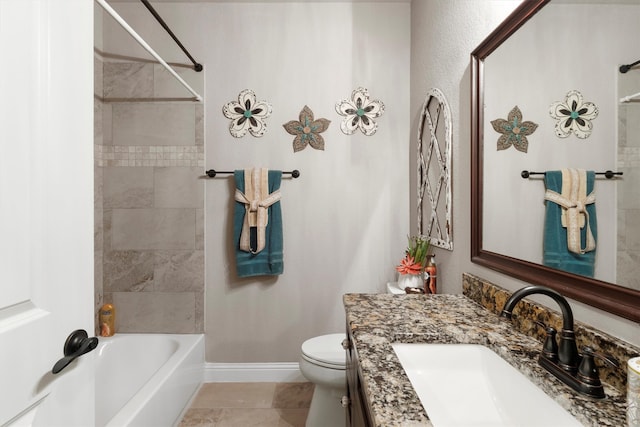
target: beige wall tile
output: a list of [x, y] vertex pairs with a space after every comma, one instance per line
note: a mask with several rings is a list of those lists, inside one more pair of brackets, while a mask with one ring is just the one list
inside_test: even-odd
[[640, 290], [640, 277], [637, 273], [637, 267], [640, 262], [640, 251], [620, 251], [617, 258], [618, 268], [618, 281], [625, 284], [625, 286], [633, 289]]
[[205, 120], [204, 119], [204, 103], [200, 103], [195, 105], [195, 144], [200, 146], [204, 145]]
[[640, 104], [629, 104], [624, 107], [626, 107], [626, 126], [625, 130], [626, 132], [625, 145], [628, 147], [640, 147]]
[[[640, 186], [634, 185], [620, 185], [618, 188], [618, 209], [640, 209]], [[639, 182], [640, 178], [640, 172], [639, 168], [627, 168], [624, 173], [624, 183], [633, 182]]]
[[104, 105], [102, 101], [94, 99], [94, 145], [103, 145], [103, 113]]
[[[200, 250], [204, 250], [204, 229], [205, 231], [204, 222], [204, 210], [205, 209], [201, 208], [196, 210], [196, 234], [195, 239], [196, 249]], [[204, 262], [203, 264], [203, 270], [204, 268]]]
[[102, 105], [102, 144], [107, 145], [113, 145], [113, 109], [112, 104], [106, 103]]
[[194, 312], [195, 301], [193, 292], [181, 293], [155, 292], [113, 292], [113, 303], [116, 308], [116, 331], [121, 333], [132, 332], [143, 333], [147, 332], [180, 333], [195, 333]]
[[[120, 332], [196, 333], [204, 331], [204, 268], [203, 181], [198, 179], [203, 167], [204, 121], [204, 106], [198, 103], [142, 102], [123, 102], [97, 103], [95, 108], [96, 182], [96, 263], [96, 307], [105, 302], [112, 302], [119, 307]], [[101, 63], [96, 69], [97, 88], [105, 98], [122, 98], [191, 97], [189, 93], [169, 76], [163, 67], [136, 63], [107, 63], [103, 72]], [[178, 72], [197, 90], [203, 90], [203, 75], [184, 68]]]
[[153, 64], [137, 63], [105, 63], [104, 68], [104, 98], [149, 98], [153, 96]]
[[195, 249], [195, 209], [114, 209], [112, 213], [111, 236], [111, 249], [116, 250], [174, 249]]
[[195, 109], [194, 105], [185, 103], [168, 103], [132, 103], [112, 104], [113, 112], [113, 145], [195, 145]]
[[154, 274], [155, 290], [160, 291], [203, 291], [204, 287], [204, 252], [200, 250], [194, 251], [162, 251], [160, 250], [155, 252], [155, 263]]
[[155, 255], [153, 251], [106, 251], [104, 258], [104, 288], [106, 292], [118, 292], [127, 291], [131, 292], [150, 291], [154, 290], [154, 275]]
[[[167, 71], [165, 67], [159, 64], [154, 64], [154, 97], [166, 97], [189, 98], [194, 96]], [[200, 72], [196, 72], [193, 68], [173, 67], [177, 74], [198, 93], [204, 97], [204, 80], [203, 75], [204, 71]]]
[[141, 208], [153, 206], [154, 183], [154, 175], [153, 168], [149, 167], [104, 167], [104, 204], [105, 208]]
[[[204, 300], [205, 292], [203, 287], [202, 291], [198, 292], [194, 292], [195, 300], [195, 333], [204, 333], [205, 308], [205, 304]], [[204, 264], [201, 269], [204, 271]]]
[[102, 97], [104, 92], [103, 87], [103, 78], [104, 74], [103, 69], [103, 62], [99, 57], [94, 57], [94, 94], [98, 96], [98, 97]]
[[164, 208], [202, 208], [204, 204], [204, 180], [199, 178], [203, 173], [200, 167], [156, 167], [154, 170], [154, 181], [155, 185], [154, 198], [154, 206]]
[[626, 245], [629, 251], [640, 251], [640, 210], [628, 210], [626, 213], [625, 234], [626, 236]]

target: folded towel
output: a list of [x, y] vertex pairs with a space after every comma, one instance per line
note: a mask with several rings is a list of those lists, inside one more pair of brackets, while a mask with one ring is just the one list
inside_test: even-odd
[[262, 275], [278, 275], [283, 273], [283, 242], [281, 206], [279, 201], [280, 195], [279, 191], [282, 175], [282, 171], [268, 171], [264, 169], [234, 170], [234, 176], [236, 187], [234, 213], [234, 248], [236, 255], [236, 261], [237, 273], [239, 277], [246, 277]]
[[595, 245], [597, 233], [597, 225], [595, 205], [595, 194], [593, 190], [595, 179], [595, 173], [591, 171], [565, 169], [561, 171], [546, 171], [545, 176], [545, 183], [547, 190], [545, 194], [545, 202], [546, 206], [543, 241], [543, 264], [550, 267], [586, 276], [593, 277], [595, 266]]

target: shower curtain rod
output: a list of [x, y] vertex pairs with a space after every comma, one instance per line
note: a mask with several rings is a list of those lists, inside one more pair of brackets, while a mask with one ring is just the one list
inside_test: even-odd
[[149, 11], [156, 19], [165, 30], [172, 38], [185, 54], [194, 65], [193, 69], [197, 72], [203, 71], [203, 66], [195, 60], [192, 56], [179, 40], [161, 17], [147, 0], [141, 0], [141, 1]]
[[633, 67], [639, 64], [640, 64], [640, 60], [630, 64], [625, 65], [621, 65], [618, 70], [622, 73], [626, 73], [627, 72]]
[[95, 0], [98, 4], [116, 20], [129, 34], [163, 66], [190, 92], [194, 95], [197, 101], [202, 102], [203, 98], [181, 77], [167, 63], [143, 40], [141, 36], [136, 33], [133, 29], [110, 5], [104, 0]]
[[640, 101], [639, 99], [635, 99], [638, 98], [640, 98], [640, 92], [634, 94], [620, 98], [619, 102], [622, 103], [632, 102], [636, 102]]

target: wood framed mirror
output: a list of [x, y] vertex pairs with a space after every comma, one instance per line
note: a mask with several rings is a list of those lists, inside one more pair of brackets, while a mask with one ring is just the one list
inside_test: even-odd
[[547, 286], [554, 289], [568, 297], [619, 316], [638, 322], [640, 318], [640, 291], [602, 280], [578, 275], [547, 267], [542, 264], [511, 256], [506, 253], [498, 253], [483, 247], [483, 200], [488, 191], [500, 191], [494, 188], [484, 188], [484, 144], [489, 142], [485, 137], [485, 120], [493, 118], [485, 118], [485, 60], [498, 48], [544, 7], [551, 0], [525, 0], [508, 18], [485, 39], [471, 54], [471, 235], [471, 261], [478, 264], [532, 284]]

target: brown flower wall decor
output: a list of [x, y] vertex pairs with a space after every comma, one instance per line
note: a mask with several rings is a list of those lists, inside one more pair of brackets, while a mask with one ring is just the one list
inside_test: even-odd
[[324, 139], [320, 133], [325, 131], [329, 126], [330, 120], [323, 118], [314, 120], [314, 113], [309, 107], [305, 105], [299, 115], [299, 121], [290, 121], [283, 125], [284, 129], [290, 134], [295, 136], [293, 143], [293, 149], [295, 153], [304, 149], [309, 145], [315, 149], [320, 150], [324, 150]]

